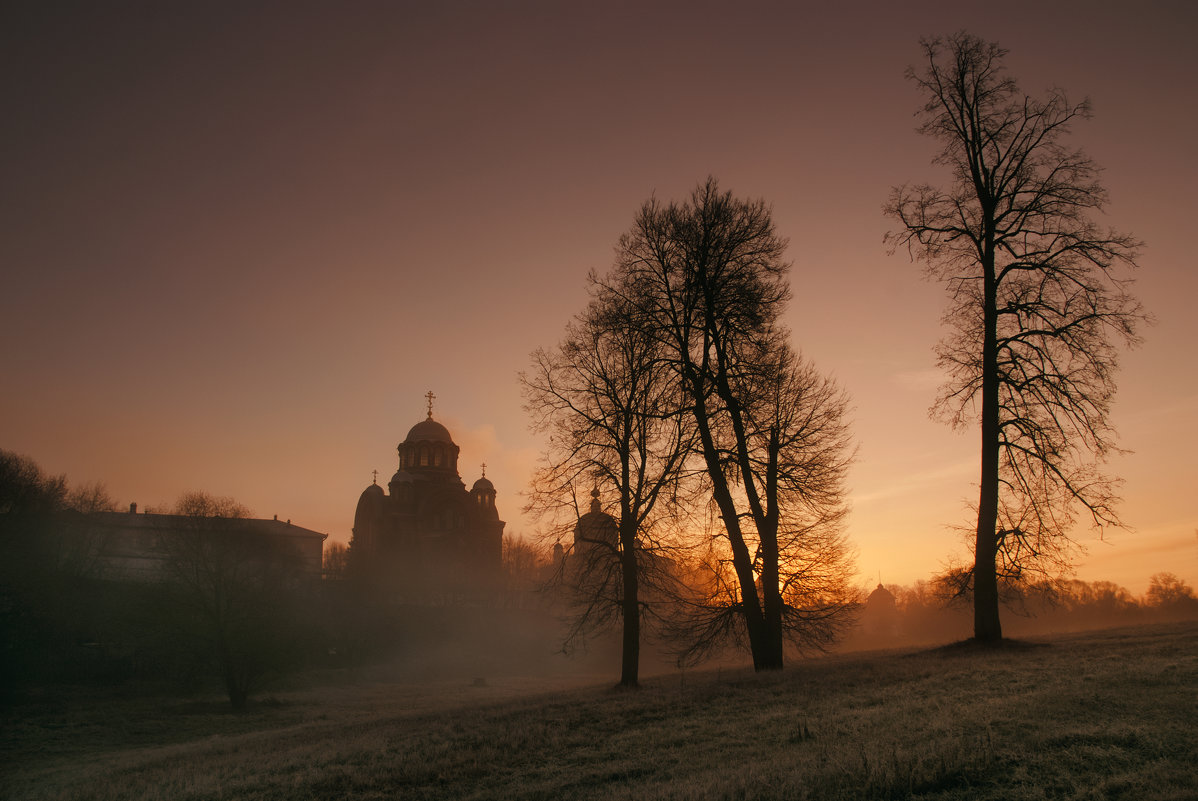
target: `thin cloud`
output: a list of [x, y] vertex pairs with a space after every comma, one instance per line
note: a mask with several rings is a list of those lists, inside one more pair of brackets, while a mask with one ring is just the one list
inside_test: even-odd
[[971, 476], [976, 469], [977, 464], [976, 460], [963, 460], [908, 474], [896, 481], [876, 489], [854, 494], [852, 499], [855, 506], [906, 496], [917, 495], [931, 485], [938, 484], [950, 479], [956, 480], [965, 477]]
[[924, 368], [926, 369], [900, 371], [892, 376], [893, 383], [905, 389], [928, 389], [938, 387], [944, 379], [944, 373], [939, 368]]

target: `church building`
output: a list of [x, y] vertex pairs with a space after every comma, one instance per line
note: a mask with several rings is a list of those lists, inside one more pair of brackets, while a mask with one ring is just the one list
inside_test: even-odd
[[363, 491], [356, 506], [349, 556], [349, 574], [386, 598], [406, 603], [453, 603], [486, 597], [498, 584], [501, 568], [501, 543], [504, 526], [496, 507], [496, 489], [484, 472], [468, 491], [458, 472], [459, 449], [446, 427], [432, 418], [432, 401], [435, 396], [429, 392], [427, 418], [414, 425], [398, 448], [398, 468], [385, 489], [374, 482]]

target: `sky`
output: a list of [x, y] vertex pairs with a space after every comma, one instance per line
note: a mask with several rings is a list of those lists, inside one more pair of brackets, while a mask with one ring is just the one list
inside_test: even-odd
[[1198, 7], [1188, 2], [914, 3], [502, 2], [70, 3], [10, 2], [0, 9], [0, 375], [0, 444], [77, 483], [102, 481], [119, 504], [170, 505], [186, 490], [206, 490], [347, 542], [356, 500], [378, 469], [382, 484], [397, 467], [396, 446], [426, 413], [425, 392], [436, 393], [433, 416], [452, 431], [467, 487], [487, 468], [509, 535], [536, 536], [521, 498], [543, 444], [529, 429], [518, 378], [536, 348], [553, 346], [586, 300], [586, 273], [611, 267], [615, 243], [647, 198], [680, 199], [710, 174], [739, 197], [765, 199], [788, 246], [793, 297], [785, 315], [796, 347], [851, 394], [858, 457], [850, 476], [848, 529], [863, 583], [911, 584], [967, 556], [962, 535], [977, 480], [977, 433], [953, 430], [927, 416], [940, 380], [933, 353], [947, 297], [904, 253], [887, 254], [883, 206], [893, 186], [942, 179], [930, 162], [937, 145], [915, 132], [919, 93], [902, 75], [919, 57], [919, 38], [965, 30], [1008, 48], [1007, 69], [1031, 95], [1056, 85], [1093, 102], [1094, 118], [1075, 127], [1072, 139], [1101, 165], [1110, 200], [1103, 222], [1144, 239], [1136, 293], [1155, 318], [1142, 346], [1123, 355], [1113, 419], [1124, 449], [1106, 468], [1123, 479], [1125, 530], [1079, 531], [1078, 578], [1114, 581], [1141, 595], [1153, 573], [1169, 570], [1198, 587], [1198, 369], [1197, 278], [1192, 256], [1198, 87]]

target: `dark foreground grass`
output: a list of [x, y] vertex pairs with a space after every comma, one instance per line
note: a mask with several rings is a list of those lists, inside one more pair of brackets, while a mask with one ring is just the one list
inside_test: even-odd
[[617, 692], [601, 687], [540, 691], [527, 680], [489, 678], [483, 687], [465, 682], [386, 684], [289, 693], [238, 716], [215, 704], [63, 696], [36, 699], [11, 708], [3, 730], [4, 797], [26, 799], [696, 799], [1198, 799], [1196, 696], [1198, 692], [1198, 624], [1105, 631], [1048, 640], [1040, 647], [972, 648], [832, 657], [797, 664], [778, 675], [739, 671], [652, 678], [640, 692]]

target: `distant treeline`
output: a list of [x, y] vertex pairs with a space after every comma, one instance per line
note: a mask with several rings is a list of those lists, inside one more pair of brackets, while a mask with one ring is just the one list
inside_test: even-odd
[[[1108, 581], [1056, 580], [1023, 585], [1005, 584], [1001, 589], [1004, 606], [1012, 612], [1006, 625], [1011, 635], [1022, 636], [1191, 619], [1198, 619], [1198, 599], [1189, 584], [1170, 572], [1153, 574], [1146, 594], [1138, 598], [1123, 587]], [[840, 646], [854, 648], [950, 642], [970, 637], [972, 624], [972, 603], [967, 593], [957, 593], [951, 577], [939, 580], [919, 581], [910, 586], [886, 585], [864, 593], [858, 624]]]

